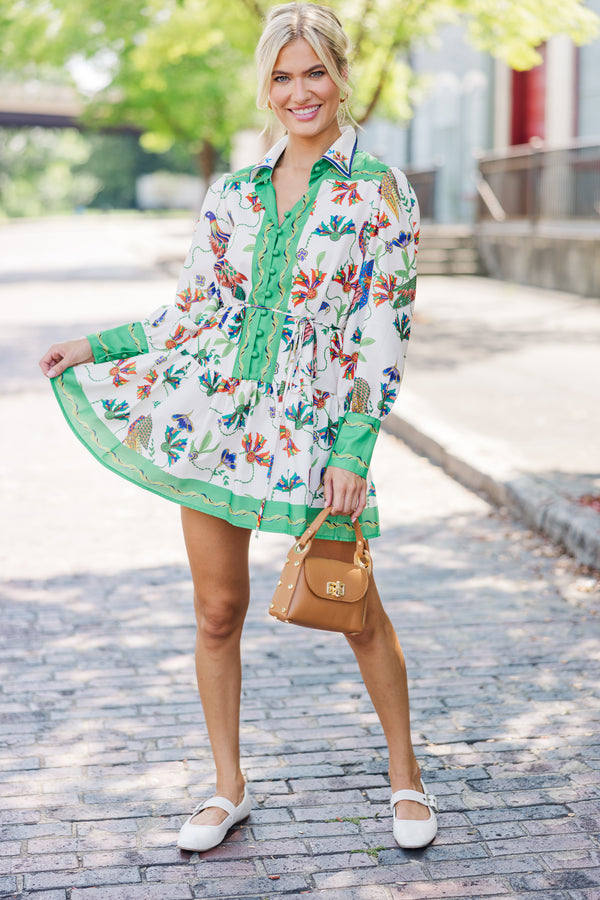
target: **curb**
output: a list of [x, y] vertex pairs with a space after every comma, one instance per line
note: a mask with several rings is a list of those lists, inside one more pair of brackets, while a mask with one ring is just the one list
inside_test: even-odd
[[418, 399], [410, 394], [409, 411], [401, 415], [393, 410], [383, 423], [384, 429], [407, 444], [412, 450], [427, 457], [453, 478], [475, 492], [483, 494], [496, 506], [508, 508], [529, 527], [545, 535], [568, 552], [581, 564], [600, 570], [600, 515], [593, 510], [579, 505], [571, 499], [559, 493], [551, 481], [540, 476], [525, 474], [515, 462], [510, 462], [510, 450], [478, 436], [464, 432], [459, 433], [427, 415], [416, 412]]

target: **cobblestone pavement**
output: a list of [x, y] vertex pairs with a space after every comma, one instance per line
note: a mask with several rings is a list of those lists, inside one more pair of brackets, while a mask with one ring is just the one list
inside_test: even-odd
[[[0, 678], [0, 898], [42, 900], [271, 900], [312, 896], [325, 900], [419, 900], [522, 897], [543, 900], [600, 900], [599, 590], [592, 575], [384, 433], [378, 443], [374, 464], [385, 536], [373, 543], [378, 584], [405, 650], [410, 678], [414, 740], [427, 784], [440, 798], [440, 831], [433, 845], [419, 852], [397, 849], [391, 834], [384, 739], [345, 639], [271, 621], [266, 611], [289, 539], [265, 534], [252, 541], [253, 597], [244, 636], [243, 764], [255, 800], [252, 815], [218, 848], [200, 856], [181, 853], [173, 844], [181, 821], [213, 787], [209, 750], [194, 684], [191, 585], [179, 536], [177, 507], [135, 488], [98, 466], [69, 434], [45, 385], [24, 362], [0, 404], [3, 422], [34, 421], [40, 441], [29, 446], [5, 439], [0, 450], [3, 504]], [[71, 316], [83, 283], [63, 283], [55, 321], [47, 326], [33, 284], [27, 283], [31, 326], [18, 322], [14, 311], [2, 341], [24, 339], [24, 361]], [[104, 283], [114, 308], [120, 293], [157, 295], [165, 285], [158, 278], [135, 288]], [[96, 310], [83, 308], [77, 322], [103, 319]], [[4, 283], [0, 295], [5, 310], [15, 285]]]

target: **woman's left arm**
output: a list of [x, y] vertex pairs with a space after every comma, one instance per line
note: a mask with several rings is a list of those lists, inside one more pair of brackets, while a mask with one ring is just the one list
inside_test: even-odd
[[[379, 215], [367, 248], [361, 272], [361, 290], [355, 298], [345, 328], [343, 342], [339, 349], [341, 372], [339, 394], [346, 410], [340, 422], [324, 479], [326, 504], [332, 496], [334, 513], [343, 506], [343, 514], [348, 514], [348, 504], [359, 498], [356, 515], [360, 514], [366, 503], [366, 478], [375, 443], [382, 421], [391, 412], [402, 378], [413, 312], [416, 281], [416, 257], [419, 235], [419, 216], [416, 198], [404, 174], [397, 169], [390, 169], [382, 181]], [[344, 470], [343, 475], [333, 470]]]

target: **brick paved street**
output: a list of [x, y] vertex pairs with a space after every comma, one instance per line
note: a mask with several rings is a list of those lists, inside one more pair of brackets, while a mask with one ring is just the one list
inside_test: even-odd
[[[273, 622], [266, 611], [289, 538], [265, 535], [251, 542], [254, 593], [244, 636], [243, 764], [255, 800], [252, 815], [222, 846], [199, 857], [175, 849], [177, 829], [196, 802], [213, 789], [210, 755], [194, 683], [191, 587], [179, 534], [177, 508], [105, 472], [73, 439], [33, 364], [47, 340], [110, 316], [112, 323], [170, 297], [173, 281], [153, 272], [146, 282], [65, 280], [42, 286], [42, 278], [0, 283], [0, 301], [9, 312], [0, 371], [14, 376], [0, 402], [3, 423], [14, 422], [14, 438], [1, 442], [0, 470], [3, 501], [0, 679], [0, 898], [43, 900], [271, 900], [312, 896], [321, 900], [422, 900], [520, 897], [542, 900], [600, 900], [600, 595], [596, 580], [548, 542], [526, 531], [386, 434], [379, 439], [374, 465], [381, 501], [384, 536], [373, 544], [380, 591], [401, 638], [409, 666], [414, 740], [427, 784], [440, 798], [440, 831], [433, 845], [422, 851], [400, 851], [391, 835], [384, 740], [345, 639]], [[36, 423], [37, 443], [18, 442], [21, 422]], [[9, 303], [22, 293], [29, 300], [18, 312]]]

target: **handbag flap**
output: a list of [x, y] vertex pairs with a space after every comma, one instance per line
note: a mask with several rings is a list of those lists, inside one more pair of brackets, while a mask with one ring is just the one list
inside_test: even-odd
[[354, 602], [364, 597], [368, 587], [368, 571], [364, 568], [343, 561], [313, 557], [307, 557], [304, 561], [304, 573], [308, 586], [313, 593], [321, 598], [346, 602]]

